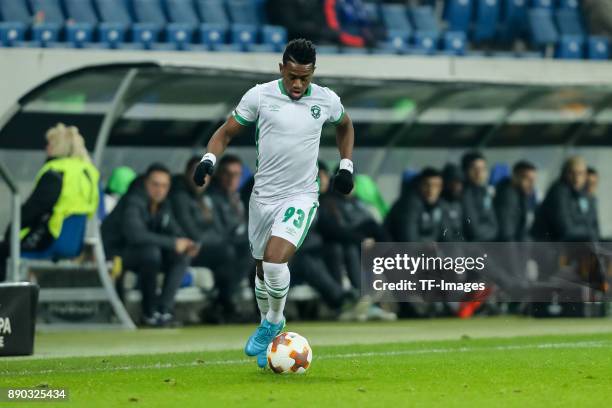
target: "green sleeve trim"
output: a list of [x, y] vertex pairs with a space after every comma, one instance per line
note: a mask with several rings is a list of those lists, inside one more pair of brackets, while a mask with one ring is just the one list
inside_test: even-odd
[[336, 125], [340, 124], [345, 114], [345, 111], [343, 110], [340, 116], [336, 121], [334, 121], [330, 122], [334, 125]]
[[244, 126], [248, 126], [253, 124], [256, 121], [249, 121], [241, 116], [235, 111], [233, 111], [233, 116], [236, 121], [240, 124]]

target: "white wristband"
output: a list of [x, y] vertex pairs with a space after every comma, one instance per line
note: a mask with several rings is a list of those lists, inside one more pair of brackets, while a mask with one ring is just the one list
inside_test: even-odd
[[345, 158], [340, 160], [339, 169], [341, 170], [343, 169], [349, 171], [352, 175], [353, 171], [353, 162], [349, 159]]
[[205, 154], [204, 155], [201, 160], [201, 162], [205, 160], [209, 160], [212, 162], [213, 166], [216, 164], [216, 156], [212, 153], [209, 152]]

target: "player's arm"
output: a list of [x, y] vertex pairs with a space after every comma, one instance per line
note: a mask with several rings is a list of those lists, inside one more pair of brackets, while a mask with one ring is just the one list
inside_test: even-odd
[[334, 190], [344, 194], [349, 194], [352, 190], [354, 185], [353, 180], [353, 168], [352, 157], [354, 142], [354, 130], [352, 122], [348, 114], [344, 112], [340, 120], [336, 125], [336, 140], [341, 159], [338, 171], [334, 177], [332, 187]]
[[244, 127], [232, 116], [230, 116], [223, 125], [218, 128], [209, 141], [207, 147], [207, 152], [203, 157], [201, 161], [195, 170], [193, 177], [195, 183], [200, 186], [204, 185], [206, 180], [206, 175], [212, 175], [216, 162], [216, 158], [220, 156], [225, 150], [233, 138], [239, 134]]

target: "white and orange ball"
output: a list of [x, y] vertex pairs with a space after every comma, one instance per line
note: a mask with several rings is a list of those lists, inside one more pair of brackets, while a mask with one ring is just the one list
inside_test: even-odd
[[312, 359], [312, 350], [307, 340], [298, 334], [293, 332], [285, 332], [278, 335], [269, 345], [267, 351], [267, 358], [269, 367], [276, 373], [280, 374], [291, 373], [301, 374], [307, 371], [310, 366]]

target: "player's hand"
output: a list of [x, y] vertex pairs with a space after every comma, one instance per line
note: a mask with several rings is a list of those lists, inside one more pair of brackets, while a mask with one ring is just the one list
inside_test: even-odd
[[183, 254], [186, 252], [196, 244], [190, 239], [186, 238], [176, 238], [175, 243], [175, 252], [178, 254]]
[[332, 190], [346, 195], [350, 193], [353, 189], [354, 185], [353, 176], [353, 164], [351, 160], [347, 159], [342, 159], [340, 163], [339, 169], [332, 181]]
[[199, 163], [194, 172], [193, 179], [196, 185], [201, 186], [205, 184], [206, 180], [206, 176], [212, 175], [214, 171], [214, 167], [216, 159], [212, 153], [206, 153], [200, 163]]

